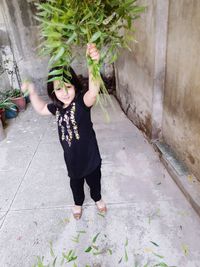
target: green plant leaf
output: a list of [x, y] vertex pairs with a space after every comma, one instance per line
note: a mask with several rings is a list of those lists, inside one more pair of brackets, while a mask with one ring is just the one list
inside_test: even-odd
[[54, 58], [54, 62], [58, 61], [63, 55], [65, 51], [65, 48], [63, 47], [61, 47], [58, 52], [56, 56]]
[[165, 257], [163, 256], [162, 256], [156, 253], [152, 252], [154, 256], [155, 255], [157, 257], [161, 258], [162, 259]]
[[92, 242], [93, 243], [95, 243], [97, 239], [100, 234], [100, 232], [98, 233], [93, 237]]
[[55, 258], [55, 256], [52, 245], [52, 241], [50, 241], [50, 253], [53, 258]]
[[108, 251], [111, 256], [112, 254], [112, 250], [111, 249], [107, 249], [107, 251]]
[[56, 81], [57, 80], [62, 81], [62, 76], [57, 76], [59, 77], [55, 77], [48, 79], [48, 82]]
[[100, 213], [97, 213], [98, 215], [104, 218], [105, 218], [105, 215]]
[[64, 28], [64, 29], [73, 30], [73, 32], [76, 28], [76, 26], [68, 24], [69, 25], [65, 25]]
[[153, 245], [158, 247], [160, 246], [156, 243], [152, 241], [150, 241]]
[[189, 249], [187, 245], [185, 244], [183, 244], [182, 247], [183, 252], [186, 257], [189, 253]]
[[84, 15], [84, 18], [80, 21], [80, 25], [81, 24], [85, 21], [92, 16], [92, 13], [87, 13], [85, 17]]
[[166, 263], [162, 262], [160, 263], [159, 263], [155, 265], [152, 266], [154, 267], [169, 267]]
[[63, 73], [63, 69], [62, 68], [60, 69], [54, 70], [50, 72], [49, 71], [49, 76], [57, 75], [61, 75]]
[[56, 265], [57, 258], [56, 256], [52, 264], [52, 267], [55, 267]]
[[98, 40], [101, 36], [103, 34], [99, 31], [95, 33], [94, 33], [90, 40], [89, 39], [89, 43], [93, 43], [97, 41], [97, 38]]
[[128, 256], [126, 248], [125, 249], [125, 262], [128, 262]]
[[90, 246], [84, 251], [87, 253], [89, 253], [92, 249], [92, 247]]
[[76, 231], [76, 232], [81, 234], [85, 234], [87, 232], [84, 230], [78, 230], [80, 231]]
[[76, 32], [75, 31], [67, 41], [66, 44], [69, 44], [73, 42], [73, 39], [74, 41], [77, 36]]
[[96, 251], [98, 252], [93, 252], [94, 257], [95, 256], [100, 255], [104, 253], [103, 251]]

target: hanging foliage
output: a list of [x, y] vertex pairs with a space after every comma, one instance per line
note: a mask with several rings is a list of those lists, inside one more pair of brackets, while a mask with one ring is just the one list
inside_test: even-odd
[[134, 29], [133, 21], [140, 17], [140, 14], [144, 11], [144, 7], [137, 5], [137, 0], [81, 0], [48, 0], [44, 3], [37, 3], [37, 14], [36, 19], [41, 23], [41, 35], [42, 39], [41, 50], [41, 55], [51, 55], [49, 62], [49, 68], [60, 66], [60, 69], [54, 71], [52, 74], [61, 76], [57, 79], [63, 80], [63, 73], [70, 74], [62, 67], [66, 66], [70, 66], [74, 57], [76, 57], [76, 51], [75, 47], [86, 47], [87, 43], [95, 43], [101, 54], [101, 58], [99, 62], [93, 61], [91, 58], [87, 57], [88, 64], [91, 68], [92, 72], [94, 78], [100, 80], [101, 90], [103, 93], [107, 93], [106, 89], [103, 82], [100, 74], [100, 70], [105, 58], [109, 58], [109, 63], [113, 63], [118, 58], [118, 49], [123, 47], [130, 49], [128, 45], [129, 41], [134, 40]]

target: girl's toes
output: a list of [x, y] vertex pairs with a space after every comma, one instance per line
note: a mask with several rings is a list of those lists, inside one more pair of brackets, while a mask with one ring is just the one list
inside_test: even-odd
[[82, 214], [82, 207], [80, 206], [75, 206], [72, 210], [73, 215], [74, 219], [79, 220], [81, 218]]
[[104, 213], [107, 212], [107, 208], [105, 202], [102, 200], [101, 200], [97, 202], [96, 203], [97, 208], [100, 213]]

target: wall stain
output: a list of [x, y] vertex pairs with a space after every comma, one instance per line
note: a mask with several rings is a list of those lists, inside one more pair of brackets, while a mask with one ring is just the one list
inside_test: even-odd
[[127, 116], [139, 130], [141, 130], [150, 140], [152, 137], [152, 119], [151, 114], [148, 114], [143, 117], [145, 118], [141, 118], [137, 112], [135, 105], [134, 107], [133, 107], [129, 104], [127, 109], [125, 111], [122, 106], [121, 104], [121, 106]]
[[21, 11], [21, 18], [23, 22], [23, 25], [26, 27], [30, 27], [31, 25], [31, 23], [29, 14], [28, 10], [29, 12], [29, 3], [26, 2], [28, 1], [20, 0], [18, 4]]
[[191, 163], [194, 164], [195, 164], [195, 158], [190, 154], [187, 155], [187, 156]]

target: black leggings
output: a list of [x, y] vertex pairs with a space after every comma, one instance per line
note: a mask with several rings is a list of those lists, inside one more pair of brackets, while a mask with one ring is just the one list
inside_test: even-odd
[[70, 186], [72, 190], [74, 201], [76, 206], [77, 205], [82, 206], [83, 203], [85, 198], [84, 189], [84, 181], [85, 179], [90, 189], [90, 194], [92, 199], [96, 202], [100, 200], [101, 198], [101, 166], [97, 167], [92, 173], [88, 175], [83, 178], [79, 179], [70, 178]]

